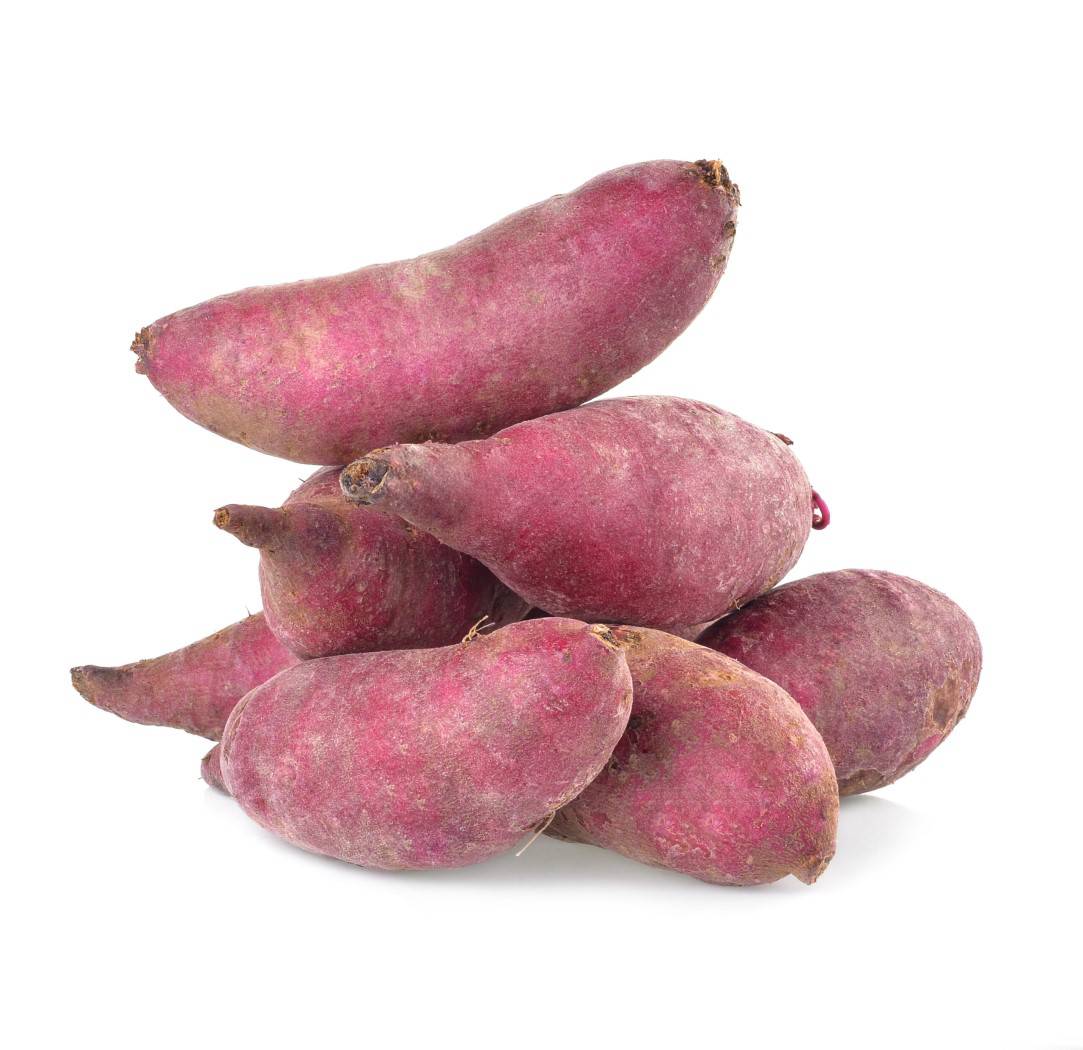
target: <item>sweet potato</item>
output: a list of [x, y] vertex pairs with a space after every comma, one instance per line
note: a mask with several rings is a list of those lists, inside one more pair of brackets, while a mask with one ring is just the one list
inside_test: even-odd
[[738, 193], [720, 162], [655, 161], [609, 171], [572, 192], [523, 210], [450, 248], [407, 261], [369, 267], [336, 277], [240, 291], [167, 316], [139, 332], [131, 348], [138, 354], [137, 367], [182, 414], [220, 435], [272, 454], [306, 463], [339, 464], [385, 443], [482, 437], [518, 421], [580, 404], [607, 390], [652, 360], [688, 325], [710, 297], [725, 268], [733, 240]]
[[132, 722], [173, 727], [215, 740], [219, 739], [232, 708], [248, 691], [299, 660], [274, 637], [262, 614], [255, 614], [191, 645], [159, 657], [119, 667], [83, 666], [71, 669], [72, 684], [92, 704]]
[[477, 561], [446, 546], [398, 518], [346, 503], [341, 497], [336, 467], [317, 471], [278, 508], [230, 505], [215, 512], [215, 524], [260, 551], [260, 581], [266, 620], [279, 640], [301, 658], [374, 650], [436, 647], [461, 640], [475, 623], [484, 618], [496, 626], [522, 618], [528, 607]]
[[516, 593], [549, 612], [585, 620], [666, 627], [711, 621], [773, 586], [796, 563], [812, 524], [811, 491], [805, 473], [784, 440], [707, 404], [671, 397], [640, 397], [607, 400], [519, 424], [488, 439], [457, 444], [398, 445], [374, 451], [343, 470], [340, 481], [348, 499], [392, 511], [445, 543], [480, 560]]
[[841, 795], [854, 794], [885, 786], [915, 767], [945, 738], [966, 711], [977, 686], [982, 660], [981, 646], [973, 623], [952, 600], [922, 583], [886, 572], [850, 570], [813, 575], [780, 587], [708, 629], [700, 642], [731, 656], [779, 684], [797, 700], [822, 735], [835, 765]]
[[819, 877], [834, 853], [839, 799], [832, 766], [823, 742], [796, 702], [775, 684], [720, 654], [661, 632], [638, 628], [615, 628], [614, 635], [623, 645], [633, 681], [633, 711], [628, 726], [605, 769], [578, 797], [559, 811], [548, 831], [556, 837], [606, 847], [645, 863], [671, 869], [714, 883], [744, 885], [773, 882], [791, 873], [807, 884]]
[[336, 656], [305, 662], [249, 693], [230, 716], [220, 750], [221, 777], [229, 791], [255, 821], [298, 846], [364, 866], [388, 869], [454, 867], [481, 861], [513, 845], [579, 792], [603, 766], [626, 725], [631, 703], [631, 682], [624, 656], [607, 629], [563, 619], [527, 620], [446, 648]]

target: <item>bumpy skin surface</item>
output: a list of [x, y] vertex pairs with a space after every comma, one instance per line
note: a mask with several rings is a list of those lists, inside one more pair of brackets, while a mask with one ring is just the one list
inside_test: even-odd
[[454, 867], [481, 861], [510, 847], [580, 791], [602, 768], [627, 723], [631, 702], [631, 680], [624, 657], [607, 630], [560, 618], [522, 622], [447, 648], [330, 657], [304, 663], [251, 692], [233, 711], [221, 745], [222, 774], [227, 788], [253, 819], [298, 846], [364, 866], [387, 869]]
[[119, 667], [84, 666], [71, 669], [73, 685], [88, 702], [132, 722], [173, 727], [217, 741], [234, 706], [251, 689], [299, 661], [269, 630], [262, 614], [255, 614], [191, 645], [159, 657]]
[[489, 439], [458, 444], [399, 445], [373, 452], [345, 468], [340, 479], [346, 498], [387, 509], [483, 562], [516, 593], [548, 612], [588, 620], [664, 627], [709, 622], [772, 587], [795, 563], [811, 530], [811, 491], [802, 467], [781, 439], [713, 406], [673, 397], [640, 397], [607, 400], [516, 425]]
[[833, 770], [824, 744], [795, 701], [773, 683], [720, 654], [664, 633], [640, 628], [616, 628], [613, 633], [624, 645], [635, 688], [630, 723], [604, 771], [574, 800], [560, 811], [548, 831], [556, 837], [603, 846], [648, 864], [668, 868], [711, 882], [732, 885], [752, 885], [776, 881], [791, 873], [808, 884], [817, 879], [834, 854], [839, 798]]
[[842, 795], [856, 794], [889, 784], [919, 764], [947, 735], [965, 713], [977, 686], [983, 656], [974, 624], [952, 600], [918, 581], [880, 571], [847, 570], [816, 575], [784, 585], [710, 628], [699, 641], [734, 658], [781, 685], [798, 701], [823, 737], [834, 762]]
[[317, 471], [277, 509], [232, 505], [216, 511], [215, 523], [244, 542], [260, 549], [260, 580], [266, 620], [280, 641], [303, 658], [365, 651], [436, 647], [460, 641], [481, 618], [496, 627], [520, 619], [529, 607], [477, 561], [448, 547], [400, 519], [346, 503], [340, 495], [337, 467]]
[[482, 437], [518, 421], [577, 405], [607, 390], [652, 360], [688, 325], [710, 297], [726, 266], [735, 231], [738, 192], [718, 162], [657, 161], [616, 169], [574, 191], [529, 207], [450, 248], [410, 260], [365, 268], [342, 276], [240, 291], [170, 315], [142, 330], [136, 337], [137, 367], [182, 414], [220, 435], [275, 455], [307, 463], [339, 464], [385, 443]]

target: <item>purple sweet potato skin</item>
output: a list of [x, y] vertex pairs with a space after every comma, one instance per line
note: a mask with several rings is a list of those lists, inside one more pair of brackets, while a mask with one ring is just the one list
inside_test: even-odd
[[132, 722], [176, 728], [214, 740], [219, 739], [233, 706], [251, 689], [299, 661], [269, 630], [263, 614], [255, 614], [206, 638], [163, 656], [118, 667], [82, 666], [71, 669], [73, 685], [88, 702]]
[[672, 869], [713, 883], [741, 886], [772, 882], [792, 873], [808, 884], [820, 875], [834, 854], [839, 798], [832, 766], [824, 744], [796, 702], [773, 683], [718, 653], [664, 633], [640, 628], [616, 628], [614, 634], [624, 645], [635, 688], [630, 723], [605, 770], [574, 800], [559, 811], [549, 830], [555, 837], [602, 846], [648, 864]]
[[875, 789], [897, 780], [927, 757], [965, 714], [978, 683], [983, 655], [976, 629], [965, 613], [943, 594], [915, 580], [881, 571], [845, 570], [811, 576], [782, 586], [708, 629], [699, 640], [778, 683], [797, 700], [822, 735], [835, 764], [841, 795], [851, 795]]
[[655, 161], [609, 171], [576, 190], [525, 209], [452, 247], [413, 259], [365, 268], [345, 275], [278, 286], [246, 289], [172, 314], [143, 329], [136, 338], [137, 367], [182, 414], [222, 436], [278, 456], [306, 463], [339, 464], [385, 443], [429, 440], [451, 441], [493, 433], [513, 423], [583, 403], [612, 387], [658, 355], [691, 321], [710, 297], [726, 266], [735, 231], [738, 192], [718, 162]]
[[776, 436], [707, 404], [673, 397], [633, 397], [601, 401], [516, 425], [489, 439], [455, 444], [399, 445], [373, 452], [344, 469], [340, 480], [347, 498], [387, 509], [484, 563], [516, 593], [553, 614], [595, 621], [670, 627], [711, 621], [772, 587], [795, 564], [811, 530], [811, 490], [803, 469], [786, 444]]
[[215, 523], [260, 549], [260, 580], [265, 616], [272, 631], [292, 652], [304, 658], [378, 650], [439, 647], [459, 641], [482, 619], [495, 628], [520, 619], [529, 607], [474, 559], [450, 548], [398, 518], [343, 501], [336, 468], [324, 468], [308, 479], [277, 509], [230, 505], [216, 512]]
[[626, 726], [631, 704], [631, 680], [622, 651], [606, 629], [561, 619], [526, 621], [446, 648], [336, 656], [304, 663], [251, 692], [233, 712], [221, 744], [221, 774], [231, 794], [255, 821], [298, 846], [363, 866], [393, 870], [453, 867], [478, 862], [510, 847], [578, 793], [601, 769]]
[[201, 777], [210, 786], [220, 791], [228, 793], [228, 789], [225, 784], [222, 773], [221, 764], [221, 744], [217, 744], [205, 755], [201, 763]]

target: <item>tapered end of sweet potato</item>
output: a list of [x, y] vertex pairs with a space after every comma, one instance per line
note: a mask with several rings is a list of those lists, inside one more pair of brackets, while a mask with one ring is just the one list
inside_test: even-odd
[[701, 177], [708, 185], [721, 189], [732, 201], [735, 206], [740, 205], [740, 194], [738, 186], [732, 181], [726, 168], [719, 159], [711, 160], [703, 159], [695, 162], [695, 167], [699, 172]]
[[378, 453], [374, 453], [353, 462], [343, 469], [340, 475], [340, 485], [345, 498], [351, 503], [369, 505], [379, 501], [390, 470], [390, 463]]
[[271, 508], [243, 505], [229, 505], [216, 509], [213, 519], [215, 526], [229, 533], [248, 546], [256, 548], [265, 548], [283, 532], [285, 513], [281, 508]]
[[113, 709], [101, 701], [124, 677], [124, 672], [118, 668], [111, 668], [92, 665], [85, 665], [70, 669], [72, 685], [81, 696], [95, 706], [108, 710]]
[[224, 780], [221, 765], [221, 747], [216, 744], [203, 758], [201, 764], [201, 777], [210, 786], [225, 793], [230, 794]]
[[136, 333], [130, 348], [137, 356], [135, 367], [136, 373], [143, 374], [147, 372], [145, 361], [150, 348], [150, 333], [148, 328], [144, 328]]
[[807, 885], [813, 884], [825, 871], [833, 856], [833, 850], [832, 853], [815, 858], [807, 865], [803, 868], [793, 872], [794, 876]]

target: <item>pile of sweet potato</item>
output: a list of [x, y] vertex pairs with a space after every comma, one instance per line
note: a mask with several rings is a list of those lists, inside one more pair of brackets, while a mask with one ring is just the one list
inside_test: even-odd
[[751, 885], [793, 875], [811, 884], [833, 857], [840, 796], [888, 785], [924, 760], [964, 715], [980, 676], [981, 647], [970, 619], [944, 595], [914, 580], [878, 571], [834, 571], [778, 586], [828, 514], [786, 439], [705, 403], [666, 396], [592, 400], [656, 357], [702, 309], [727, 268], [740, 195], [719, 161], [658, 161], [621, 168], [513, 215], [449, 249], [332, 278], [240, 291], [167, 316], [137, 333], [137, 367], [180, 412], [215, 432], [270, 454], [322, 466], [278, 507], [222, 506], [213, 522], [259, 553], [264, 611], [174, 653], [118, 668], [75, 667], [72, 682], [85, 699], [130, 721], [176, 727], [219, 741], [203, 761], [204, 779], [230, 793], [255, 821], [301, 847], [371, 868], [419, 869], [474, 864], [544, 831], [717, 883]]

